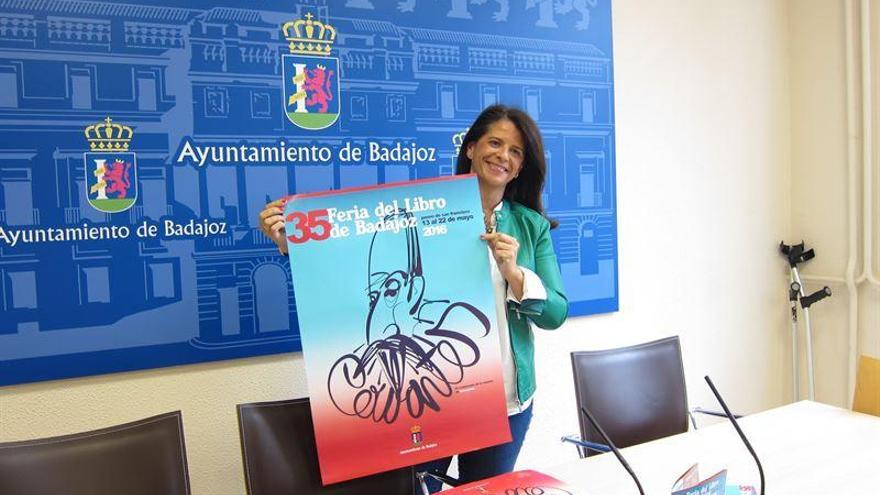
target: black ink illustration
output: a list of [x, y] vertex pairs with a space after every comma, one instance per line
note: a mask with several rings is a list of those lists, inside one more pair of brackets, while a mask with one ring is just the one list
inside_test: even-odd
[[[417, 228], [409, 227], [398, 232], [375, 232], [370, 243], [367, 286], [369, 310], [365, 324], [365, 342], [335, 362], [328, 376], [328, 392], [336, 408], [344, 414], [378, 422], [393, 423], [403, 414], [412, 418], [420, 418], [427, 410], [440, 411], [444, 399], [452, 395], [457, 385], [463, 384], [467, 369], [476, 365], [482, 356], [476, 339], [489, 335], [490, 323], [485, 314], [469, 303], [447, 299], [428, 299], [425, 295], [428, 278], [423, 269]], [[385, 217], [385, 221], [412, 218], [412, 212], [398, 211]]]

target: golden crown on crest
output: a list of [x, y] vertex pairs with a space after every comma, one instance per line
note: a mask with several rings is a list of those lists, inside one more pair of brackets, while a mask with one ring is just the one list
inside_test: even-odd
[[112, 122], [112, 120], [109, 116], [101, 122], [96, 123], [85, 128], [84, 133], [86, 138], [89, 142], [91, 151], [104, 151], [108, 152], [121, 151], [128, 151], [133, 134], [132, 127]]
[[466, 130], [452, 135], [452, 142], [455, 148], [455, 153], [458, 154], [463, 143], [463, 141], [468, 131]]
[[309, 13], [302, 19], [286, 22], [281, 26], [285, 37], [288, 41], [290, 53], [295, 54], [329, 56], [331, 49], [336, 37], [336, 30], [330, 25], [317, 20], [313, 20], [313, 16]]

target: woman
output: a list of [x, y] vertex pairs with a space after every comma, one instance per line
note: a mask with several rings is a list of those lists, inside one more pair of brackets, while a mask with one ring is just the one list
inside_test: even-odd
[[[459, 455], [459, 479], [465, 483], [508, 472], [513, 469], [532, 416], [532, 401], [536, 386], [532, 324], [545, 329], [559, 328], [567, 316], [568, 306], [549, 232], [557, 223], [545, 217], [541, 200], [546, 171], [542, 139], [534, 121], [522, 110], [494, 104], [480, 114], [464, 137], [455, 174], [473, 173], [477, 175], [486, 230], [481, 238], [487, 242], [494, 290], [507, 404], [512, 439], [509, 443]], [[286, 253], [286, 245], [283, 229], [283, 200], [269, 203], [260, 216], [261, 229]], [[445, 472], [451, 461], [451, 457], [416, 466], [416, 470]], [[441, 490], [440, 483], [429, 479], [431, 493]]]

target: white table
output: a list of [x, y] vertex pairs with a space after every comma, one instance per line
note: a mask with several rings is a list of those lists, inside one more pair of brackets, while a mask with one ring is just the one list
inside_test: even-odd
[[[880, 494], [880, 418], [809, 401], [803, 401], [744, 417], [739, 422], [762, 462], [764, 469], [767, 493], [776, 495], [833, 494]], [[705, 478], [723, 468], [728, 468], [728, 481], [752, 485], [758, 490], [759, 476], [753, 460], [730, 423], [723, 422], [682, 434], [623, 449], [623, 454], [639, 477], [647, 494], [669, 494], [673, 482], [693, 463], [700, 463], [701, 478]], [[634, 483], [612, 454], [608, 453], [558, 466], [544, 472], [568, 483], [585, 495], [639, 494]]]

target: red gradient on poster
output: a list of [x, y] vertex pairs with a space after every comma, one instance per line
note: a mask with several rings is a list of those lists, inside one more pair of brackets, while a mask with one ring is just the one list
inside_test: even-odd
[[504, 392], [499, 367], [486, 365], [470, 374], [466, 384], [455, 387], [452, 396], [440, 401], [441, 411], [426, 410], [420, 418], [413, 418], [404, 412], [391, 424], [342, 414], [328, 401], [313, 400], [312, 409], [322, 480], [325, 485], [428, 461], [511, 441], [504, 400]]

